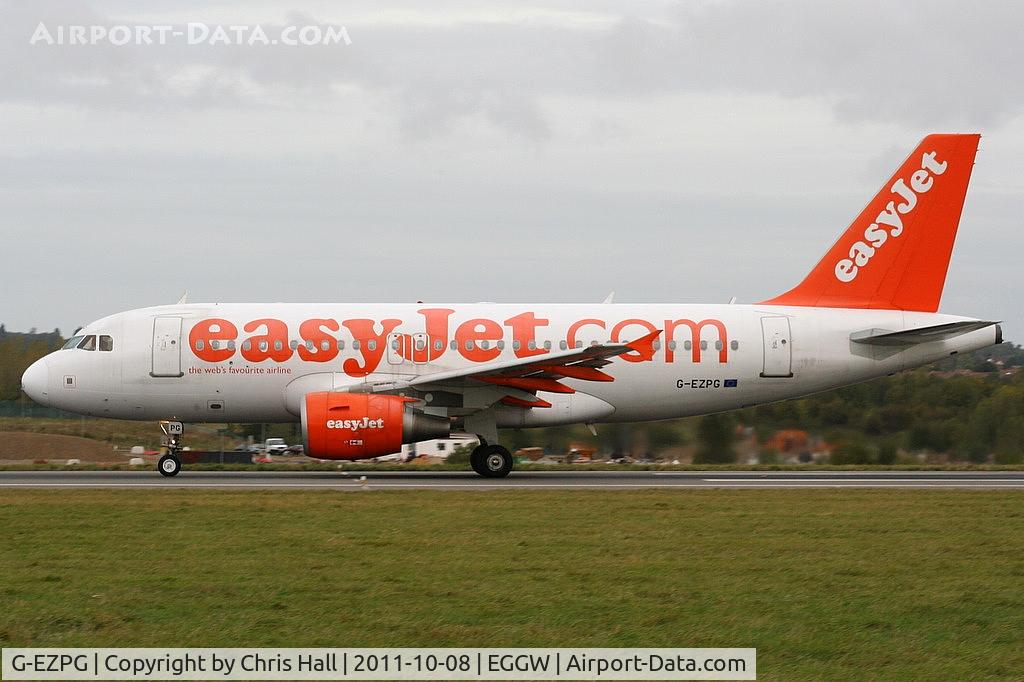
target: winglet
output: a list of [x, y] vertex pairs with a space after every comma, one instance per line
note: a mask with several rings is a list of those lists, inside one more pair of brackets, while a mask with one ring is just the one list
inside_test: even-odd
[[654, 351], [654, 343], [663, 331], [661, 330], [656, 330], [647, 335], [626, 344], [629, 349], [647, 357], [653, 356]]
[[178, 305], [186, 304], [188, 299], [189, 294], [190, 293], [186, 290], [182, 295], [177, 302]]

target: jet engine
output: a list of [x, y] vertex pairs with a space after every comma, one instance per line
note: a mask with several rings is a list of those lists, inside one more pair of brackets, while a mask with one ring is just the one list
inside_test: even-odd
[[306, 395], [301, 406], [301, 420], [305, 454], [313, 458], [343, 460], [370, 458], [400, 452], [402, 444], [445, 437], [450, 436], [450, 423], [447, 418], [426, 414], [412, 407], [414, 399], [400, 396], [359, 393], [314, 392]]

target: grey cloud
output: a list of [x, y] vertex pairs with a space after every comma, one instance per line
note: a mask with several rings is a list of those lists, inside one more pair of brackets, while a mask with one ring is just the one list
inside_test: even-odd
[[[973, 127], [999, 124], [1022, 111], [1024, 84], [1011, 66], [1024, 59], [1024, 44], [1019, 35], [1021, 10], [1011, 3], [923, 3], [782, 1], [771, 3], [725, 2], [669, 7], [642, 5], [647, 14], [629, 13], [605, 2], [609, 23], [595, 26], [549, 23], [526, 20], [440, 24], [365, 23], [348, 25], [355, 44], [328, 48], [155, 46], [67, 48], [28, 47], [27, 38], [36, 23], [108, 23], [132, 18], [103, 16], [81, 4], [50, 0], [40, 3], [8, 5], [0, 36], [0, 98], [39, 101], [70, 101], [103, 108], [165, 108], [268, 104], [301, 108], [314, 99], [318, 106], [344, 107], [344, 96], [330, 89], [355, 86], [390, 99], [393, 119], [407, 135], [430, 137], [452, 130], [459, 121], [473, 116], [532, 141], [544, 141], [552, 135], [538, 100], [546, 95], [630, 96], [663, 92], [731, 92], [826, 98], [840, 120], [893, 122], [928, 126]], [[281, 23], [321, 23], [313, 12], [283, 14]]]
[[601, 58], [621, 88], [730, 91], [830, 98], [838, 117], [849, 120], [892, 121], [931, 126], [942, 124], [976, 126], [1000, 123], [1019, 113], [1024, 103], [1024, 83], [1014, 73], [1024, 57], [1024, 41], [1020, 41], [1021, 7], [1011, 3], [964, 3], [947, 0], [927, 3], [894, 3], [877, 1], [817, 2], [810, 0], [789, 0], [770, 3], [724, 2], [680, 9], [671, 23], [642, 20], [624, 21], [605, 41]]
[[[311, 3], [297, 21], [337, 20], [349, 28], [354, 45], [329, 49], [219, 48], [31, 48], [26, 41], [36, 23], [105, 23], [165, 9], [156, 1], [85, 4], [44, 1], [4, 4], [0, 33], [0, 209], [8, 328], [71, 326], [116, 310], [174, 300], [187, 287], [196, 298], [235, 300], [599, 300], [613, 288], [621, 301], [756, 301], [784, 290], [803, 275], [909, 150], [922, 128], [994, 126], [990, 153], [980, 157], [947, 290], [947, 311], [1006, 319], [1010, 339], [1024, 333], [1014, 294], [1020, 279], [1008, 254], [1021, 247], [1019, 157], [1021, 147], [1018, 19], [1014, 6], [799, 2], [686, 4], [556, 1], [548, 7], [601, 13], [605, 21], [369, 21], [377, 2], [356, 2], [332, 11]], [[432, 7], [440, 18], [483, 7], [500, 12], [508, 3], [461, 1]], [[166, 242], [183, 251], [171, 268], [160, 259]], [[259, 4], [276, 22], [292, 21], [285, 10]], [[185, 6], [194, 20], [204, 20], [205, 2]], [[238, 3], [234, 11], [243, 23], [251, 5]], [[349, 7], [360, 18], [355, 24], [342, 16]], [[281, 276], [259, 276], [269, 263]]]

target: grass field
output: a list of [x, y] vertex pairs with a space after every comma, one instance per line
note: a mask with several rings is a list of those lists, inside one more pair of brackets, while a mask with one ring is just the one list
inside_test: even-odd
[[0, 492], [0, 646], [757, 646], [759, 679], [938, 679], [1019, 678], [1024, 668], [1024, 494], [1006, 491], [897, 491], [891, 490], [395, 492], [4, 491]]

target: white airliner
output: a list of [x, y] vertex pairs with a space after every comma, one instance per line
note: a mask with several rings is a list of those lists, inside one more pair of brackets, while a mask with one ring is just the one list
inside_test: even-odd
[[926, 137], [800, 285], [779, 296], [754, 305], [490, 304], [181, 304], [133, 310], [103, 318], [84, 327], [59, 350], [34, 363], [22, 377], [23, 390], [38, 403], [92, 416], [159, 421], [170, 434], [168, 450], [157, 466], [162, 475], [178, 474], [184, 422], [301, 422], [306, 454], [321, 459], [362, 459], [398, 452], [404, 443], [444, 437], [453, 432], [475, 434], [481, 439], [471, 458], [473, 469], [486, 477], [506, 476], [514, 459], [498, 441], [498, 429], [665, 419], [711, 413], [801, 396], [875, 378], [1001, 342], [1001, 328], [994, 322], [936, 313], [980, 136], [944, 134]]

